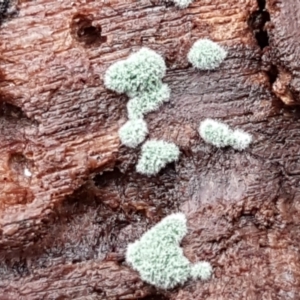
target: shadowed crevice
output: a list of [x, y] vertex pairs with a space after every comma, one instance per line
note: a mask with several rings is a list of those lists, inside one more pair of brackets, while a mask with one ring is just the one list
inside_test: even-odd
[[253, 33], [254, 36], [260, 48], [263, 49], [268, 46], [269, 46], [269, 36], [267, 31], [265, 28], [265, 24], [270, 21], [270, 15], [268, 11], [266, 9], [266, 1], [264, 0], [257, 0], [258, 6], [259, 9], [253, 12], [250, 16], [248, 20], [248, 26], [252, 29]]

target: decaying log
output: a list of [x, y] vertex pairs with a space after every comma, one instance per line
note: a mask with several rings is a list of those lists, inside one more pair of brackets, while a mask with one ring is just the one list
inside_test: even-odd
[[[0, 231], [0, 299], [167, 299], [180, 300], [197, 299], [298, 299], [300, 290], [299, 262], [300, 178], [298, 154], [300, 150], [299, 109], [289, 106], [299, 103], [298, 37], [300, 5], [294, 1], [257, 0], [196, 0], [186, 9], [181, 10], [165, 0], [88, 1], [18, 0], [0, 28]], [[168, 83], [172, 91], [171, 101], [146, 117], [151, 138], [160, 138], [174, 142], [181, 148], [181, 158], [176, 164], [170, 164], [156, 176], [148, 177], [135, 173], [135, 167], [140, 149], [131, 150], [119, 144], [118, 129], [126, 120], [126, 98], [106, 90], [103, 84], [103, 75], [110, 64], [126, 57], [142, 46], [150, 47], [165, 58], [168, 69], [164, 82]], [[191, 261], [208, 260], [214, 268], [213, 278], [206, 282], [191, 281], [171, 291], [159, 291], [142, 282], [136, 273], [124, 263], [125, 247], [163, 217], [179, 210], [187, 215], [190, 230], [182, 244], [185, 254]], [[197, 131], [200, 121], [207, 117], [220, 119], [253, 135], [254, 141], [247, 151], [237, 152], [232, 149], [217, 149], [202, 142]], [[186, 55], [192, 44], [200, 37], [209, 37], [227, 48], [228, 57], [217, 71], [196, 71], [187, 62]]]
[[44, 269], [38, 271], [29, 276], [19, 280], [13, 283], [9, 282], [2, 282], [0, 288], [3, 296], [4, 294], [6, 299], [18, 299], [18, 297], [22, 297], [34, 300], [45, 299], [99, 299], [100, 296], [103, 299], [132, 299], [144, 297], [150, 293], [151, 289], [141, 282], [137, 274], [123, 267], [121, 267], [112, 262], [104, 263], [98, 260], [86, 263], [74, 265], [63, 265], [59, 267]]
[[274, 93], [287, 105], [299, 105], [300, 87], [299, 59], [300, 55], [299, 48], [300, 44], [299, 37], [299, 28], [300, 22], [298, 16], [300, 7], [300, 3], [294, 3], [294, 5], [290, 5], [290, 3], [282, 3], [279, 1], [271, 1], [267, 1], [267, 8], [273, 21], [265, 26], [268, 33], [270, 49], [263, 55], [263, 59], [267, 62], [276, 75], [274, 79], [273, 88]]

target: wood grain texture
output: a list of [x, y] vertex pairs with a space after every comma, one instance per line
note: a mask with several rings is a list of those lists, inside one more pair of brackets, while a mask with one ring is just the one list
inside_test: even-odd
[[300, 53], [299, 28], [300, 24], [299, 11], [300, 5], [297, 1], [294, 6], [290, 2], [269, 0], [266, 6], [271, 15], [271, 22], [266, 25], [269, 35], [270, 48], [264, 54], [263, 59], [269, 63], [271, 63], [277, 68], [278, 76], [277, 80], [273, 83], [273, 90], [278, 97], [287, 105], [299, 105], [300, 87], [300, 75], [298, 65], [299, 65]]
[[115, 264], [111, 262], [104, 263], [98, 260], [76, 265], [63, 265], [58, 268], [46, 269], [35, 272], [32, 276], [21, 279], [11, 284], [11, 282], [5, 282], [1, 283], [2, 296], [5, 295], [5, 299], [17, 299], [19, 298], [37, 300], [42, 299], [132, 299], [143, 297], [149, 293], [152, 289], [141, 282], [137, 274]]
[[[267, 1], [264, 9], [257, 0], [196, 1], [186, 9], [179, 10], [167, 1], [154, 0], [98, 1], [70, 1], [39, 0], [18, 2], [18, 14], [3, 23], [0, 29], [0, 94], [2, 103], [0, 109], [0, 229], [0, 299], [177, 299], [297, 299], [300, 290], [299, 263], [299, 160], [300, 142], [299, 109], [286, 106], [297, 103], [297, 50], [297, 7], [292, 9], [294, 2]], [[156, 176], [146, 177], [134, 172], [140, 149], [132, 150], [120, 145], [117, 130], [126, 120], [126, 97], [116, 95], [103, 87], [103, 76], [108, 66], [143, 46], [147, 46], [161, 54], [166, 60], [168, 71], [164, 80], [172, 90], [171, 101], [146, 117], [151, 137], [176, 142], [182, 153], [178, 163], [169, 165]], [[208, 282], [190, 282], [172, 291], [158, 291], [144, 284], [124, 262], [125, 247], [163, 217], [179, 210], [186, 214], [189, 222], [189, 232], [182, 244], [185, 254], [191, 261], [206, 260], [212, 262], [215, 276]], [[207, 117], [216, 118], [252, 134], [255, 142], [246, 151], [239, 153], [231, 149], [217, 149], [204, 143], [197, 133], [199, 123]], [[195, 71], [187, 62], [186, 55], [194, 41], [207, 36], [227, 48], [228, 56], [219, 69], [212, 72]], [[270, 44], [262, 46], [254, 36], [257, 31], [267, 30]], [[268, 9], [271, 21], [260, 22], [262, 12]], [[25, 168], [33, 174], [25, 177]], [[286, 93], [287, 85], [291, 94]]]

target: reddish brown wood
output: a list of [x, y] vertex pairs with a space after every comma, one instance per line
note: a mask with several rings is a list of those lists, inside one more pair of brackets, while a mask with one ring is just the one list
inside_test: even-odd
[[[0, 111], [0, 299], [172, 299], [176, 300], [205, 299], [297, 299], [299, 292], [299, 173], [300, 129], [298, 108], [285, 106], [299, 103], [298, 70], [298, 4], [291, 0], [281, 1], [268, 0], [264, 8], [263, 1], [249, 0], [197, 0], [187, 9], [179, 10], [168, 1], [159, 0], [121, 1], [46, 0], [26, 1], [17, 2], [18, 13], [5, 19], [0, 29], [1, 106]], [[148, 178], [134, 172], [140, 149], [133, 150], [120, 146], [117, 130], [126, 120], [126, 98], [106, 90], [103, 84], [103, 75], [110, 64], [125, 57], [142, 46], [148, 46], [163, 55], [169, 68], [164, 80], [172, 89], [171, 101], [159, 110], [146, 116], [152, 138], [162, 138], [178, 144], [182, 154], [178, 163], [169, 165], [156, 176]], [[208, 282], [189, 282], [171, 292], [159, 291], [145, 284], [124, 262], [126, 246], [167, 214], [180, 210], [186, 213], [189, 223], [189, 232], [182, 245], [190, 261], [209, 260], [214, 268], [214, 277]], [[253, 135], [254, 141], [250, 148], [240, 154], [231, 149], [217, 149], [203, 143], [197, 132], [198, 124], [206, 117], [221, 119], [233, 127], [242, 128]], [[196, 71], [187, 62], [186, 55], [193, 42], [201, 37], [208, 37], [218, 42], [228, 50], [228, 57], [218, 70], [211, 72]], [[26, 168], [32, 173], [31, 177], [23, 175]]]
[[10, 281], [1, 283], [2, 299], [30, 299], [34, 300], [47, 299], [130, 299], [143, 298], [149, 294], [153, 289], [140, 282], [138, 275], [124, 267], [119, 266], [112, 262], [103, 263], [99, 259], [85, 263], [69, 265], [64, 265], [53, 268], [38, 270], [32, 275], [19, 280], [13, 283]]

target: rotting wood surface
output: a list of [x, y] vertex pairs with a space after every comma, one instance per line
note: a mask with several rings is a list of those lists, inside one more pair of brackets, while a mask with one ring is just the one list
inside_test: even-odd
[[[295, 1], [217, 0], [197, 0], [186, 9], [180, 10], [166, 2], [158, 0], [96, 1], [47, 0], [29, 1], [20, 0], [14, 13], [0, 27], [1, 70], [0, 151], [0, 229], [0, 299], [169, 299], [176, 300], [225, 299], [298, 299], [300, 290], [299, 261], [299, 196], [300, 167], [298, 155], [300, 146], [299, 108], [293, 105], [299, 103], [299, 18], [300, 4]], [[171, 101], [158, 112], [147, 115], [151, 138], [162, 138], [179, 144], [182, 154], [178, 163], [169, 165], [157, 176], [148, 178], [134, 172], [139, 151], [120, 146], [117, 130], [126, 120], [126, 96], [118, 96], [103, 87], [103, 77], [106, 67], [125, 56], [145, 45], [164, 55], [169, 70], [164, 80], [172, 89]], [[179, 210], [186, 213], [189, 223], [189, 232], [182, 244], [186, 256], [192, 261], [207, 260], [214, 266], [214, 277], [208, 282], [190, 282], [169, 292], [158, 291], [144, 283], [124, 262], [125, 247], [167, 214]], [[203, 143], [197, 132], [198, 124], [206, 117], [217, 118], [253, 134], [254, 141], [250, 148], [240, 153], [230, 149], [219, 150]], [[186, 55], [193, 42], [202, 37], [208, 37], [224, 45], [229, 54], [222, 66], [215, 72], [194, 71], [187, 62]]]

